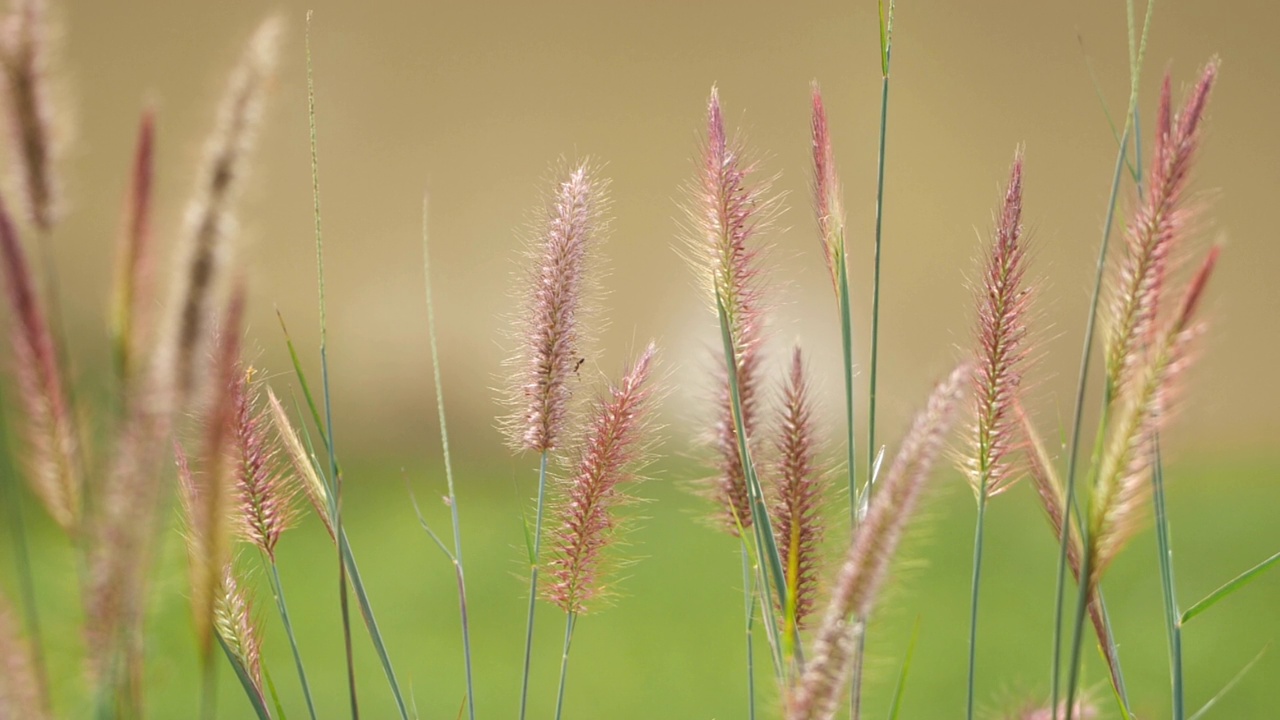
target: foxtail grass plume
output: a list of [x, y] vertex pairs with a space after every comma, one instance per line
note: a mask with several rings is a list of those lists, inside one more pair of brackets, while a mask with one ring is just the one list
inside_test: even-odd
[[56, 119], [50, 97], [48, 70], [49, 40], [44, 0], [15, 0], [4, 22], [0, 39], [0, 62], [3, 66], [6, 107], [10, 138], [11, 157], [16, 159], [16, 183], [27, 220], [42, 234], [49, 232], [55, 224], [59, 199], [55, 162], [60, 148]]
[[11, 339], [14, 350], [14, 371], [17, 376], [27, 444], [28, 480], [52, 518], [69, 534], [78, 535], [81, 525], [83, 475], [80, 460], [80, 443], [69, 393], [65, 386], [54, 335], [37, 289], [33, 271], [15, 226], [0, 200], [0, 271], [3, 275], [8, 303], [13, 316]]
[[791, 367], [783, 390], [775, 442], [774, 499], [772, 516], [775, 524], [775, 536], [783, 550], [788, 589], [787, 596], [793, 603], [795, 624], [805, 628], [815, 608], [825, 523], [822, 514], [826, 488], [817, 457], [817, 434], [814, 424], [814, 409], [801, 350], [797, 345], [793, 352]]
[[29, 644], [19, 631], [18, 621], [5, 597], [0, 593], [0, 718], [41, 720], [48, 716], [40, 699], [38, 676]]
[[1019, 431], [1014, 411], [1018, 398], [1027, 355], [1027, 317], [1032, 291], [1025, 283], [1027, 251], [1022, 224], [1022, 153], [1020, 148], [1015, 155], [990, 247], [987, 251], [978, 288], [976, 343], [974, 370], [971, 379], [974, 407], [971, 447], [963, 458], [964, 469], [980, 502], [1005, 490], [1017, 478], [1007, 459]]
[[1098, 709], [1091, 701], [1081, 700], [1074, 703], [1069, 714], [1066, 702], [1061, 702], [1055, 712], [1049, 707], [1042, 707], [1032, 704], [1011, 715], [1007, 716], [1008, 720], [1056, 720], [1056, 718], [1071, 717], [1080, 720], [1094, 720], [1099, 717]]
[[1156, 342], [1130, 389], [1121, 399], [1123, 404], [1112, 431], [1111, 440], [1102, 457], [1090, 506], [1090, 550], [1093, 554], [1089, 582], [1095, 584], [1132, 534], [1143, 515], [1151, 489], [1150, 478], [1155, 453], [1154, 438], [1167, 422], [1178, 379], [1190, 363], [1191, 344], [1203, 331], [1203, 326], [1195, 321], [1195, 315], [1219, 256], [1220, 248], [1215, 246], [1209, 252], [1188, 285], [1178, 309]]
[[267, 393], [272, 421], [281, 440], [291, 468], [300, 481], [303, 493], [318, 515], [332, 539], [336, 540], [336, 535], [331, 514], [331, 505], [329, 493], [326, 485], [316, 469], [312, 457], [305, 448], [302, 440], [293, 426], [282, 404], [272, 390], [268, 386]]
[[867, 618], [879, 593], [898, 543], [923, 491], [952, 423], [955, 407], [972, 370], [966, 363], [958, 367], [934, 389], [925, 408], [916, 416], [887, 475], [880, 481], [868, 512], [855, 534], [839, 571], [821, 624], [818, 628], [809, 662], [787, 701], [787, 720], [827, 720], [835, 715], [853, 657], [857, 628], [849, 622], [851, 617]]
[[277, 437], [271, 433], [271, 420], [260, 404], [260, 384], [252, 378], [253, 369], [240, 371], [231, 390], [234, 413], [232, 432], [236, 465], [234, 473], [237, 526], [240, 534], [273, 560], [280, 536], [297, 519], [293, 501], [297, 486], [281, 462], [281, 452]]
[[1106, 350], [1106, 397], [1109, 401], [1116, 398], [1141, 365], [1144, 348], [1154, 342], [1158, 326], [1159, 305], [1172, 257], [1196, 214], [1185, 198], [1192, 166], [1201, 140], [1204, 111], [1218, 72], [1219, 63], [1216, 58], [1207, 63], [1178, 115], [1172, 118], [1170, 77], [1166, 74], [1162, 88], [1155, 129], [1151, 168], [1146, 180], [1146, 194], [1136, 209], [1126, 231], [1124, 253], [1110, 287], [1110, 324]]
[[[705, 283], [713, 307], [729, 330], [735, 355], [737, 387], [747, 444], [754, 444], [760, 392], [760, 367], [764, 332], [764, 311], [762, 251], [758, 237], [778, 210], [779, 198], [771, 194], [771, 181], [756, 179], [757, 165], [745, 157], [744, 143], [726, 136], [718, 92], [713, 86], [707, 108], [707, 131], [696, 181], [689, 186], [687, 254], [696, 276]], [[720, 508], [718, 519], [731, 534], [752, 524], [746, 475], [740, 455], [732, 405], [730, 375], [722, 360], [717, 392], [717, 415], [709, 443], [716, 453], [715, 476], [710, 481], [709, 494]]]
[[159, 339], [159, 400], [180, 408], [199, 398], [203, 380], [209, 375], [205, 366], [216, 309], [222, 304], [228, 282], [230, 262], [234, 253], [235, 209], [262, 118], [267, 92], [274, 76], [282, 28], [280, 19], [273, 16], [262, 23], [252, 37], [230, 79], [219, 104], [214, 128], [206, 141], [194, 188], [188, 200], [176, 254], [177, 264]]
[[544, 586], [544, 596], [567, 613], [583, 613], [591, 601], [607, 591], [607, 548], [615, 539], [618, 520], [614, 508], [630, 499], [623, 488], [637, 480], [646, 459], [646, 437], [655, 389], [651, 378], [657, 348], [651, 343], [617, 384], [599, 398], [590, 412], [585, 438], [576, 451], [570, 467], [572, 474], [564, 485], [564, 495], [555, 510], [555, 518], [549, 532], [552, 555], [547, 572], [551, 581]]
[[215, 373], [212, 398], [203, 420], [204, 442], [198, 472], [193, 470], [180, 446], [176, 447], [183, 508], [185, 512], [193, 619], [202, 659], [206, 662], [211, 658], [214, 612], [224, 568], [231, 560], [231, 544], [237, 480], [242, 468], [236, 465], [239, 441], [237, 389], [242, 378], [240, 367], [240, 336], [244, 307], [244, 293], [242, 287], [235, 294], [223, 325], [213, 369]]
[[151, 234], [151, 215], [154, 166], [155, 118], [152, 110], [146, 110], [140, 120], [128, 192], [125, 199], [122, 226], [117, 244], [115, 276], [110, 319], [117, 370], [122, 381], [128, 384], [134, 376], [136, 361], [145, 350], [145, 336], [150, 324], [153, 298], [154, 253]]
[[819, 86], [815, 81], [811, 86], [812, 96], [812, 150], [814, 170], [813, 188], [816, 215], [821, 237], [825, 262], [838, 298], [845, 290], [840, 283], [839, 266], [845, 257], [845, 220], [840, 182], [837, 173], [824, 104]]
[[261, 628], [255, 616], [251, 599], [238, 580], [232, 563], [228, 563], [223, 569], [214, 608], [214, 624], [215, 630], [231, 655], [244, 671], [257, 695], [260, 706], [267, 707], [261, 664]]
[[539, 233], [526, 252], [529, 270], [522, 310], [516, 324], [517, 352], [510, 362], [512, 380], [508, 393], [510, 412], [503, 423], [512, 449], [545, 452], [559, 448], [570, 419], [571, 392], [570, 380], [581, 357], [584, 330], [581, 323], [587, 293], [591, 286], [590, 264], [604, 232], [607, 180], [601, 178], [586, 160], [572, 167], [558, 180]]

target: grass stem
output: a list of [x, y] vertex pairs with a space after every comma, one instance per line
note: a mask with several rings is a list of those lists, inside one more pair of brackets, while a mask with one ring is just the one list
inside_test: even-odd
[[1168, 639], [1169, 643], [1173, 720], [1185, 720], [1185, 698], [1183, 678], [1181, 620], [1176, 597], [1170, 530], [1165, 498], [1163, 466], [1158, 436], [1155, 441], [1155, 462], [1152, 476], [1155, 519]]
[[527, 622], [522, 675], [520, 712], [518, 717], [522, 720], [526, 717], [535, 618], [536, 614], [537, 592], [540, 563], [540, 547], [542, 536], [542, 522], [544, 512], [548, 457], [549, 453], [544, 450], [540, 455], [538, 490], [532, 553], [530, 559], [531, 570]]
[[975, 702], [976, 656], [980, 584], [982, 564], [985, 523], [985, 512], [987, 504], [986, 478], [984, 474], [979, 493], [976, 524], [975, 529], [971, 592], [971, 608], [969, 628], [966, 717], [970, 720], [974, 717]]
[[741, 539], [741, 547], [743, 570], [743, 583], [745, 618], [746, 658], [747, 686], [748, 720], [755, 720], [754, 653], [754, 642], [753, 638], [755, 586], [751, 569], [750, 554], [745, 539]]
[[313, 697], [288, 610], [277, 565], [274, 559], [269, 559], [271, 589], [288, 639], [311, 720], [317, 719]]
[[568, 659], [576, 617], [576, 613], [570, 612], [566, 614], [566, 625], [558, 686], [557, 700], [555, 714], [555, 720], [561, 720], [566, 686]]

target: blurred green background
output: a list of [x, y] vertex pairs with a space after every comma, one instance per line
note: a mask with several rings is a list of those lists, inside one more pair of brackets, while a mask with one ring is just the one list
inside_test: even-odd
[[[346, 510], [352, 540], [397, 667], [424, 717], [454, 717], [463, 697], [456, 604], [450, 567], [416, 524], [404, 488], [411, 481], [437, 530], [447, 526], [427, 356], [419, 237], [421, 194], [430, 192], [444, 378], [456, 446], [482, 717], [514, 715], [523, 629], [520, 506], [533, 491], [533, 458], [509, 458], [494, 427], [506, 312], [518, 245], [555, 159], [594, 156], [614, 181], [606, 328], [582, 375], [612, 374], [633, 347], [656, 336], [670, 375], [665, 454], [625, 553], [644, 558], [626, 571], [617, 605], [579, 623], [567, 706], [570, 717], [744, 718], [738, 546], [697, 522], [705, 507], [686, 492], [716, 329], [675, 249], [681, 184], [690, 176], [707, 90], [717, 82], [730, 123], [741, 126], [791, 207], [770, 237], [776, 274], [775, 349], [799, 338], [811, 352], [831, 436], [841, 431], [838, 333], [808, 204], [808, 81], [822, 82], [846, 193], [858, 328], [867, 329], [879, 79], [874, 2], [642, 2], [305, 3], [80, 2], [56, 3], [62, 125], [74, 133], [63, 162], [70, 211], [55, 240], [73, 359], [86, 387], [99, 387], [107, 366], [103, 303], [136, 119], [147, 102], [159, 109], [159, 239], [175, 230], [217, 94], [245, 36], [266, 12], [283, 11], [291, 31], [241, 219], [253, 306], [250, 336], [280, 389], [292, 386], [273, 310], [279, 307], [304, 351], [317, 343], [302, 33], [304, 10], [313, 8], [337, 441], [350, 470]], [[1123, 2], [1029, 3], [902, 3], [897, 19], [886, 194], [880, 436], [893, 444], [933, 379], [950, 367], [969, 338], [968, 273], [1016, 143], [1027, 144], [1027, 218], [1043, 280], [1035, 406], [1046, 429], [1066, 422], [1115, 146], [1085, 62], [1091, 57], [1105, 101], [1120, 115], [1127, 87]], [[1184, 606], [1280, 547], [1275, 358], [1280, 297], [1272, 277], [1280, 262], [1271, 207], [1280, 190], [1280, 142], [1274, 130], [1280, 58], [1273, 41], [1280, 9], [1267, 0], [1162, 3], [1157, 7], [1141, 99], [1148, 118], [1165, 67], [1181, 89], [1214, 52], [1224, 59], [1195, 186], [1204, 210], [1195, 243], [1223, 237], [1228, 246], [1207, 310], [1213, 324], [1166, 444], [1179, 592]], [[904, 708], [905, 717], [955, 717], [963, 703], [972, 502], [958, 477], [944, 473], [873, 634], [868, 717], [882, 716], [912, 624], [920, 618], [920, 645]], [[992, 712], [1046, 692], [1053, 588], [1053, 543], [1026, 487], [993, 505], [980, 646], [980, 703]], [[1167, 715], [1167, 668], [1154, 540], [1142, 533], [1112, 570], [1106, 587], [1138, 716]], [[346, 704], [333, 553], [313, 522], [282, 543], [283, 578], [326, 717], [340, 717]], [[1280, 575], [1266, 577], [1187, 627], [1188, 704], [1197, 708], [1280, 634]], [[196, 708], [195, 663], [182, 583], [180, 540], [170, 533], [152, 635], [155, 717], [189, 717]], [[78, 626], [65, 543], [38, 523], [40, 594], [67, 709], [76, 708]], [[1272, 651], [1207, 717], [1270, 717], [1280, 658]], [[559, 618], [545, 607], [538, 633], [535, 718], [549, 714], [559, 647]], [[361, 701], [369, 717], [389, 717], [393, 708], [372, 652], [358, 634]], [[301, 710], [283, 638], [269, 621], [268, 665], [295, 717]], [[245, 717], [250, 710], [224, 674], [223, 717]], [[1087, 674], [1105, 702], [1105, 681], [1095, 661]], [[0, 586], [15, 592], [9, 564], [0, 565]]]

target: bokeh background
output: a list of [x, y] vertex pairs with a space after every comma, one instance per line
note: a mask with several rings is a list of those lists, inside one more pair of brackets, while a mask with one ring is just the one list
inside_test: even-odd
[[[78, 1], [55, 4], [61, 46], [57, 75], [72, 140], [63, 162], [69, 206], [55, 244], [73, 359], [86, 388], [100, 387], [107, 370], [104, 300], [134, 131], [140, 110], [150, 102], [159, 113], [159, 238], [172, 236], [224, 75], [259, 18], [280, 11], [291, 30], [240, 221], [253, 303], [250, 337], [280, 389], [293, 384], [274, 310], [283, 313], [312, 370], [318, 339], [302, 26], [312, 7], [336, 436], [350, 470], [347, 522], [396, 661], [424, 717], [454, 717], [463, 693], [451, 569], [416, 524], [404, 485], [411, 482], [439, 529], [447, 524], [427, 348], [421, 260], [421, 204], [428, 192], [444, 380], [459, 474], [483, 716], [511, 716], [517, 696], [521, 637], [520, 508], [532, 491], [533, 458], [509, 457], [493, 424], [518, 247], [558, 158], [594, 157], [613, 181], [606, 326], [582, 376], [613, 374], [636, 346], [656, 337], [669, 373], [664, 455], [626, 552], [644, 559], [627, 570], [617, 605], [580, 623], [567, 706], [570, 717], [745, 717], [737, 545], [697, 523], [704, 508], [683, 486], [698, 474], [691, 440], [700, 430], [716, 327], [678, 251], [681, 186], [691, 175], [708, 88], [718, 84], [729, 123], [740, 127], [790, 206], [772, 233], [777, 357], [796, 339], [809, 349], [833, 439], [841, 430], [838, 332], [809, 204], [808, 91], [815, 78], [824, 89], [849, 213], [856, 324], [867, 337], [880, 78], [875, 2], [290, 2]], [[1090, 284], [1116, 146], [1102, 104], [1120, 117], [1129, 87], [1123, 2], [1031, 3], [1011, 1], [901, 3], [896, 25], [886, 181], [879, 436], [892, 444], [933, 380], [953, 364], [969, 337], [970, 273], [1015, 145], [1027, 147], [1026, 217], [1035, 239], [1040, 308], [1035, 413], [1051, 432], [1068, 421]], [[1179, 589], [1184, 606], [1280, 547], [1277, 342], [1275, 198], [1280, 195], [1280, 141], [1277, 137], [1280, 8], [1265, 0], [1159, 3], [1143, 76], [1142, 111], [1153, 118], [1155, 91], [1166, 68], [1180, 90], [1212, 54], [1224, 60], [1195, 186], [1203, 212], [1194, 243], [1223, 239], [1227, 247], [1207, 310], [1213, 324], [1166, 444]], [[945, 472], [871, 643], [870, 715], [887, 708], [898, 661], [918, 617], [921, 639], [904, 706], [905, 717], [954, 717], [963, 703], [971, 502], [958, 477]], [[982, 705], [994, 714], [1047, 691], [1054, 547], [1026, 487], [994, 505], [979, 672]], [[1197, 708], [1280, 635], [1280, 577], [1265, 577], [1186, 629], [1189, 704]], [[1139, 716], [1168, 714], [1167, 667], [1154, 543], [1148, 531], [1135, 540], [1107, 586]], [[333, 559], [315, 522], [284, 542], [283, 570], [327, 717], [341, 714], [345, 697]], [[156, 717], [184, 717], [195, 709], [195, 674], [176, 535], [171, 537], [154, 627]], [[75, 709], [76, 603], [57, 568], [70, 562], [57, 536], [43, 526], [41, 582], [68, 711]], [[1271, 651], [1206, 717], [1271, 717], [1280, 657]], [[556, 615], [544, 614], [535, 675], [540, 717], [548, 713], [559, 643]], [[369, 717], [390, 717], [391, 705], [374, 658], [363, 644], [358, 677]], [[301, 712], [282, 638], [271, 622], [268, 661], [287, 706]], [[224, 717], [249, 713], [227, 675]], [[1088, 676], [1107, 700], [1098, 666]]]

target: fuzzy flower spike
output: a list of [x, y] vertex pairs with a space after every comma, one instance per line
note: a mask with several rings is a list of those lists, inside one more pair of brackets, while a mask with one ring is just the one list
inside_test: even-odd
[[598, 178], [588, 162], [578, 163], [559, 180], [548, 208], [540, 236], [527, 250], [531, 271], [517, 328], [518, 346], [516, 356], [510, 361], [512, 382], [508, 398], [511, 411], [504, 424], [512, 449], [545, 452], [558, 448], [570, 417], [571, 388], [569, 382], [580, 356], [583, 337], [580, 322], [589, 285], [588, 266], [603, 231], [606, 181]]
[[566, 484], [548, 540], [554, 549], [548, 572], [552, 580], [544, 589], [545, 597], [568, 613], [580, 614], [589, 602], [606, 590], [602, 569], [608, 566], [603, 553], [614, 537], [617, 522], [613, 508], [629, 500], [622, 487], [636, 481], [645, 460], [646, 433], [654, 391], [651, 379], [656, 349], [650, 344], [616, 386], [612, 386], [596, 403], [592, 410], [583, 443], [578, 448], [571, 466], [573, 474]]
[[1015, 155], [991, 245], [986, 254], [978, 295], [975, 370], [971, 379], [974, 402], [974, 421], [970, 450], [964, 458], [964, 469], [980, 501], [1003, 492], [1015, 478], [1006, 459], [1020, 430], [1014, 411], [1027, 359], [1027, 315], [1033, 292], [1024, 282], [1027, 260], [1027, 250], [1022, 227], [1022, 153], [1020, 149]]
[[[712, 306], [728, 327], [735, 353], [737, 387], [744, 429], [749, 445], [754, 437], [758, 416], [761, 355], [764, 331], [764, 301], [762, 289], [762, 249], [757, 238], [778, 208], [778, 198], [771, 195], [771, 181], [755, 179], [756, 165], [745, 158], [742, 142], [727, 139], [717, 90], [713, 87], [707, 108], [707, 133], [697, 179], [690, 187], [688, 257], [698, 278], [705, 280]], [[740, 455], [734, 417], [728, 368], [722, 365], [717, 392], [717, 415], [710, 442], [717, 456], [710, 494], [721, 509], [720, 519], [724, 527], [733, 533], [752, 524], [746, 475]]]
[[815, 207], [822, 243], [825, 261], [838, 298], [844, 291], [839, 279], [839, 266], [845, 255], [845, 220], [840, 182], [836, 171], [834, 154], [821, 92], [816, 82], [812, 86], [812, 150], [814, 170], [813, 186]]
[[16, 159], [18, 188], [26, 218], [42, 234], [47, 234], [56, 223], [59, 198], [55, 163], [60, 147], [50, 89], [48, 70], [48, 34], [45, 2], [41, 0], [15, 0], [9, 15], [5, 18], [0, 39], [0, 61], [3, 71], [12, 158]]

